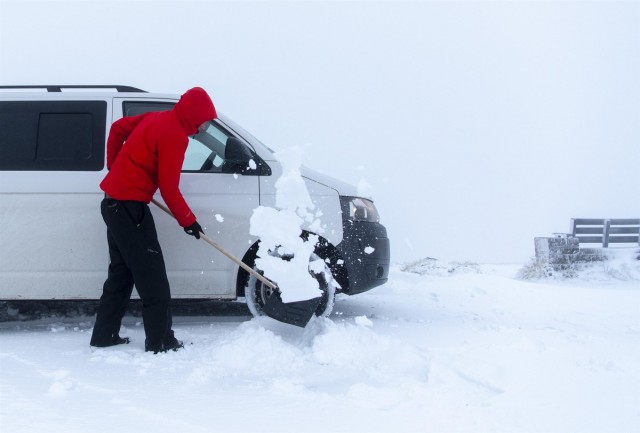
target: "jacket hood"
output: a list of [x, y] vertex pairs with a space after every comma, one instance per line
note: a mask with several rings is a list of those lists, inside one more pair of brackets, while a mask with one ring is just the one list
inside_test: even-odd
[[215, 119], [217, 115], [214, 105], [206, 91], [198, 86], [189, 90], [183, 94], [178, 102], [173, 109], [177, 115], [187, 135], [192, 135], [196, 133], [200, 125], [206, 121]]

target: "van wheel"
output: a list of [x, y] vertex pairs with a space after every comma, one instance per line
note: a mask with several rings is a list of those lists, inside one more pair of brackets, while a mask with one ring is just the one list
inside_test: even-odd
[[[318, 283], [319, 288], [322, 292], [322, 298], [320, 303], [314, 314], [323, 317], [329, 316], [333, 308], [336, 289], [338, 285], [335, 281], [328, 265], [323, 260], [324, 268], [319, 274], [309, 270], [309, 272]], [[247, 305], [253, 316], [265, 316], [264, 307], [266, 301], [274, 290], [265, 285], [254, 276], [250, 274], [245, 290], [245, 296]], [[309, 263], [322, 259], [314, 253], [310, 257]], [[253, 268], [261, 274], [264, 273], [254, 266]]]

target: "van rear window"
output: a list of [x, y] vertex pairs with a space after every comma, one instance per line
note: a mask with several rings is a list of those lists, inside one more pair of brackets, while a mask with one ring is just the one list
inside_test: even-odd
[[143, 114], [149, 112], [163, 111], [170, 110], [174, 107], [175, 103], [167, 102], [159, 102], [137, 101], [124, 101], [123, 104], [123, 116], [133, 116]]
[[104, 166], [105, 126], [107, 105], [105, 101], [1, 101], [0, 106], [0, 170], [33, 171], [100, 171]]

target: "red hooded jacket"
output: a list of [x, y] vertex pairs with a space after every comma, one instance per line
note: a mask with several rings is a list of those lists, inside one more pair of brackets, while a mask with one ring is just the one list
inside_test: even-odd
[[196, 87], [186, 92], [172, 110], [148, 113], [137, 116], [125, 117], [117, 121], [112, 125], [107, 142], [107, 166], [109, 172], [100, 185], [101, 189], [114, 199], [140, 201], [149, 203], [158, 187], [164, 200], [181, 226], [186, 227], [194, 223], [196, 218], [185, 201], [179, 189], [180, 174], [188, 141], [188, 136], [195, 134], [202, 123], [217, 117], [215, 108], [210, 98], [202, 88]]

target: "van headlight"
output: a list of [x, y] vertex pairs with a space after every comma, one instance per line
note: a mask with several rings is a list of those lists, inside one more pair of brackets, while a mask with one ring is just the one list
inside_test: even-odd
[[379, 214], [373, 202], [367, 199], [356, 197], [346, 197], [340, 196], [343, 213], [343, 218], [345, 218], [353, 221], [366, 222], [380, 222]]

